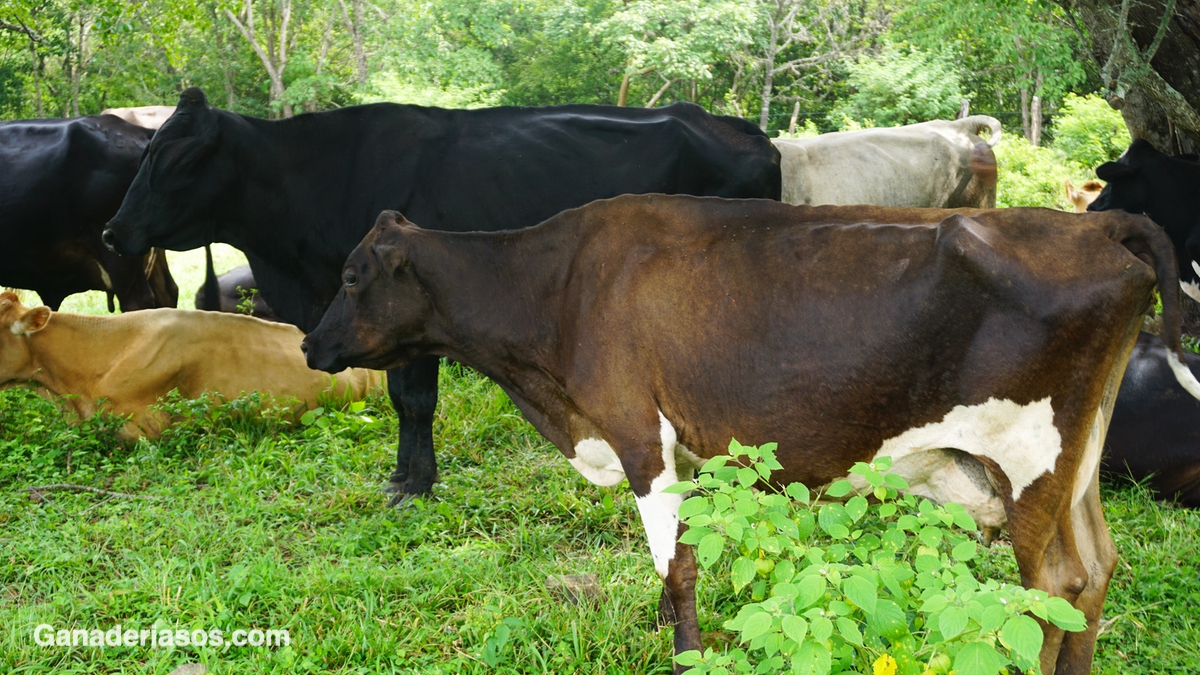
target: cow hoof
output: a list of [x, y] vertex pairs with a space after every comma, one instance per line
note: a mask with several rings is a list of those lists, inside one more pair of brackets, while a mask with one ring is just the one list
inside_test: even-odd
[[413, 480], [409, 480], [402, 482], [390, 481], [384, 489], [384, 493], [391, 496], [387, 505], [389, 507], [402, 507], [410, 503], [413, 499], [427, 497], [432, 494], [432, 485], [425, 486], [422, 490]]

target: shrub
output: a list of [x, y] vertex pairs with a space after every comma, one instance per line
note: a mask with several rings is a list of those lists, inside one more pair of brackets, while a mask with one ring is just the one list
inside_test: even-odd
[[[728, 568], [729, 582], [746, 602], [724, 628], [736, 632], [743, 647], [720, 653], [689, 651], [675, 657], [693, 673], [886, 673], [890, 675], [997, 675], [1012, 666], [1023, 672], [1038, 672], [1043, 633], [1030, 613], [1066, 630], [1086, 629], [1085, 617], [1066, 600], [1010, 584], [977, 579], [968, 563], [977, 555], [973, 520], [959, 504], [935, 505], [927, 500], [896, 492], [908, 487], [902, 477], [887, 473], [891, 459], [879, 458], [873, 464], [857, 463], [851, 470], [862, 490], [856, 490], [848, 480], [836, 481], [819, 497], [850, 498], [843, 502], [820, 504], [806, 487], [795, 482], [782, 491], [751, 489], [781, 467], [774, 457], [775, 444], [747, 448], [733, 441], [728, 455], [709, 459], [698, 478], [699, 494], [683, 502], [679, 515], [689, 526], [680, 542], [695, 545], [699, 565], [710, 569], [727, 551], [735, 558]], [[698, 486], [686, 481], [667, 490], [683, 493]]]
[[1071, 179], [1076, 186], [1094, 178], [1088, 171], [1069, 162], [1063, 152], [1057, 148], [1033, 146], [1021, 135], [1007, 134], [994, 149], [998, 165], [997, 208], [1024, 206], [1054, 208], [1062, 210], [1073, 210], [1064, 192], [1064, 180]]
[[853, 120], [864, 126], [894, 126], [936, 119], [953, 119], [959, 108], [963, 94], [960, 77], [948, 54], [929, 53], [913, 48], [903, 48], [889, 44], [875, 57], [861, 57], [846, 64], [849, 74], [847, 84], [854, 92], [834, 106], [830, 114], [830, 121], [841, 130], [848, 130], [846, 119]]
[[1064, 100], [1061, 113], [1054, 119], [1053, 128], [1054, 139], [1053, 147], [1065, 155], [1066, 160], [1090, 171], [1102, 163], [1114, 160], [1120, 156], [1132, 141], [1122, 116], [1117, 110], [1112, 109], [1104, 99], [1094, 94], [1082, 97], [1068, 93]]

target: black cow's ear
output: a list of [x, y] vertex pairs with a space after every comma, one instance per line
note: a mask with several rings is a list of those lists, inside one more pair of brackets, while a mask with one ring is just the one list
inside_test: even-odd
[[1136, 175], [1138, 173], [1139, 167], [1129, 165], [1117, 162], [1108, 162], [1097, 167], [1096, 172], [1097, 177], [1108, 182]]
[[208, 107], [208, 102], [206, 96], [202, 89], [198, 87], [190, 87], [180, 94], [180, 98], [178, 104], [178, 108], [188, 108], [196, 106]]

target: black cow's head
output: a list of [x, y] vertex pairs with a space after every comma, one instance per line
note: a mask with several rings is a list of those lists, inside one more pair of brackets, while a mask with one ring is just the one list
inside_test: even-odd
[[1096, 169], [1097, 177], [1108, 182], [1100, 194], [1087, 208], [1088, 211], [1123, 210], [1130, 213], [1143, 214], [1149, 209], [1150, 191], [1142, 175], [1142, 168], [1148, 159], [1162, 155], [1145, 139], [1136, 139], [1116, 161], [1103, 164]]
[[111, 249], [123, 255], [142, 255], [154, 246], [177, 250], [191, 249], [211, 242], [219, 220], [218, 212], [221, 204], [228, 201], [228, 191], [238, 173], [232, 153], [220, 153], [221, 127], [217, 112], [210, 107], [202, 90], [194, 87], [182, 92], [176, 111], [156, 133], [142, 156], [139, 169], [118, 212], [109, 223], [103, 235], [104, 243]]
[[316, 329], [307, 335], [302, 345], [310, 368], [335, 373], [352, 366], [387, 369], [405, 365], [422, 354], [419, 347], [426, 342], [433, 307], [413, 268], [410, 253], [422, 231], [395, 211], [383, 211], [374, 227], [351, 253], [343, 267], [342, 286]]

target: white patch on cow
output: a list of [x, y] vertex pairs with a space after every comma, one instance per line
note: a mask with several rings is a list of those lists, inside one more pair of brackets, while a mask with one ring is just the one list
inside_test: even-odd
[[1056, 460], [1062, 451], [1062, 438], [1054, 423], [1054, 412], [1049, 397], [1023, 406], [1010, 400], [989, 399], [985, 403], [971, 406], [956, 406], [941, 421], [909, 430], [898, 436], [884, 441], [876, 456], [890, 456], [895, 463], [912, 454], [933, 450], [956, 449], [978, 457], [987, 457], [995, 461], [1012, 485], [1012, 499], [1018, 501], [1024, 489], [1040, 476], [1054, 470]]
[[1200, 400], [1200, 383], [1194, 375], [1186, 365], [1182, 363], [1176, 353], [1172, 350], [1168, 348], [1167, 355], [1167, 360], [1170, 367], [1180, 385], [1194, 397]]
[[1181, 280], [1180, 285], [1184, 293], [1194, 300], [1200, 303], [1200, 286], [1194, 282], [1190, 282]]
[[20, 320], [16, 320], [10, 325], [10, 330], [13, 334], [17, 336], [21, 336], [25, 335], [25, 326]]
[[1087, 491], [1097, 471], [1104, 439], [1104, 431], [1107, 427], [1103, 420], [1103, 410], [1097, 410], [1077, 473], [1072, 498], [1072, 505], [1078, 504]]
[[[648, 494], [635, 498], [643, 522], [656, 571], [661, 578], [665, 578], [669, 570], [669, 563], [674, 558], [678, 535], [679, 509], [685, 495], [662, 493], [665, 488], [690, 476], [694, 460], [687, 460], [688, 467], [677, 467], [678, 440], [676, 430], [659, 410], [660, 424], [660, 437], [662, 444], [663, 473], [652, 480]], [[696, 456], [685, 449], [686, 455]]]
[[103, 266], [98, 262], [96, 262], [98, 268], [100, 272], [103, 284], [108, 291], [113, 291], [113, 286], [112, 281], [110, 276]]
[[590, 438], [579, 441], [574, 447], [575, 457], [568, 460], [585, 479], [599, 486], [613, 486], [625, 478], [623, 467], [618, 457], [606, 441], [599, 439]]

